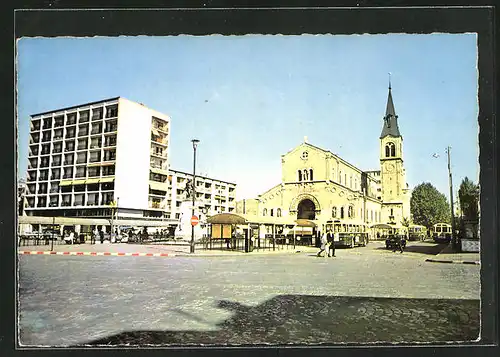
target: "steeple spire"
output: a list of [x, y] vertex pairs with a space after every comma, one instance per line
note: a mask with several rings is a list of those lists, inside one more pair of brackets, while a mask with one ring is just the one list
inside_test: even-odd
[[393, 102], [390, 78], [390, 72], [389, 75], [389, 88], [388, 97], [385, 116], [384, 117], [384, 123], [382, 132], [380, 138], [387, 136], [391, 136], [398, 137], [400, 136], [397, 120], [398, 116], [395, 113], [394, 104]]

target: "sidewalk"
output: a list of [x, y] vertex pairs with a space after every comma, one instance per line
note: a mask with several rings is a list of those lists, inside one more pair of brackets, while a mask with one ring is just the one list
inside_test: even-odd
[[480, 265], [480, 253], [462, 252], [455, 252], [451, 244], [449, 244], [438, 254], [434, 258], [426, 259], [427, 262], [446, 263], [472, 264], [476, 265]]
[[51, 245], [23, 246], [18, 247], [18, 254], [43, 255], [63, 255], [114, 256], [158, 256], [167, 257], [182, 256], [212, 256], [241, 256], [245, 255], [250, 256], [261, 255], [284, 254], [293, 254], [299, 252], [317, 251], [317, 248], [297, 246], [295, 250], [293, 247], [276, 247], [276, 250], [269, 249], [260, 251], [256, 250], [250, 253], [245, 253], [241, 251], [213, 250], [206, 250], [196, 246], [194, 254], [189, 253], [190, 248], [189, 245], [154, 245], [117, 243], [91, 244], [86, 243], [84, 244], [55, 244], [51, 252]]

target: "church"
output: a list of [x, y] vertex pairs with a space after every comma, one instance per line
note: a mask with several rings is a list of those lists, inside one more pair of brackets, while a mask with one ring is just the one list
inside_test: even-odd
[[250, 213], [262, 217], [282, 217], [291, 221], [301, 219], [313, 221], [318, 228], [330, 221], [340, 222], [346, 225], [359, 227], [363, 231], [377, 223], [384, 223], [400, 226], [404, 217], [410, 219], [410, 192], [406, 179], [403, 156], [403, 139], [398, 126], [398, 117], [395, 112], [390, 85], [388, 99], [380, 137], [380, 170], [364, 171], [328, 150], [313, 145], [305, 141], [281, 157], [281, 166], [282, 178], [280, 183], [245, 204], [237, 204], [236, 213]]

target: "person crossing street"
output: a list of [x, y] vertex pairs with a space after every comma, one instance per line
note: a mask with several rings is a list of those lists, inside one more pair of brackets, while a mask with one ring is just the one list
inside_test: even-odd
[[334, 235], [331, 231], [331, 229], [328, 229], [327, 236], [328, 252], [328, 256], [331, 257], [335, 257], [335, 246]]
[[321, 239], [321, 246], [320, 250], [317, 254], [317, 257], [320, 257], [322, 252], [325, 252], [325, 256], [326, 254], [327, 253], [325, 251], [327, 247], [328, 242], [327, 239], [327, 234], [326, 232], [322, 234]]

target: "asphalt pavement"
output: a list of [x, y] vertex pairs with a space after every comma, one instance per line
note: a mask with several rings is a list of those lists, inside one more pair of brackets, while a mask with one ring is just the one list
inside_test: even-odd
[[366, 247], [351, 249], [337, 249], [336, 258], [316, 258], [314, 249], [291, 254], [220, 256], [135, 257], [101, 256], [19, 255], [20, 343], [25, 346], [140, 345], [184, 345], [205, 343], [210, 345], [273, 344], [404, 343], [434, 343], [475, 340], [479, 334], [480, 267], [475, 265], [455, 264], [435, 264], [424, 261], [429, 254], [409, 250], [402, 254], [384, 250], [382, 242], [373, 242]]

